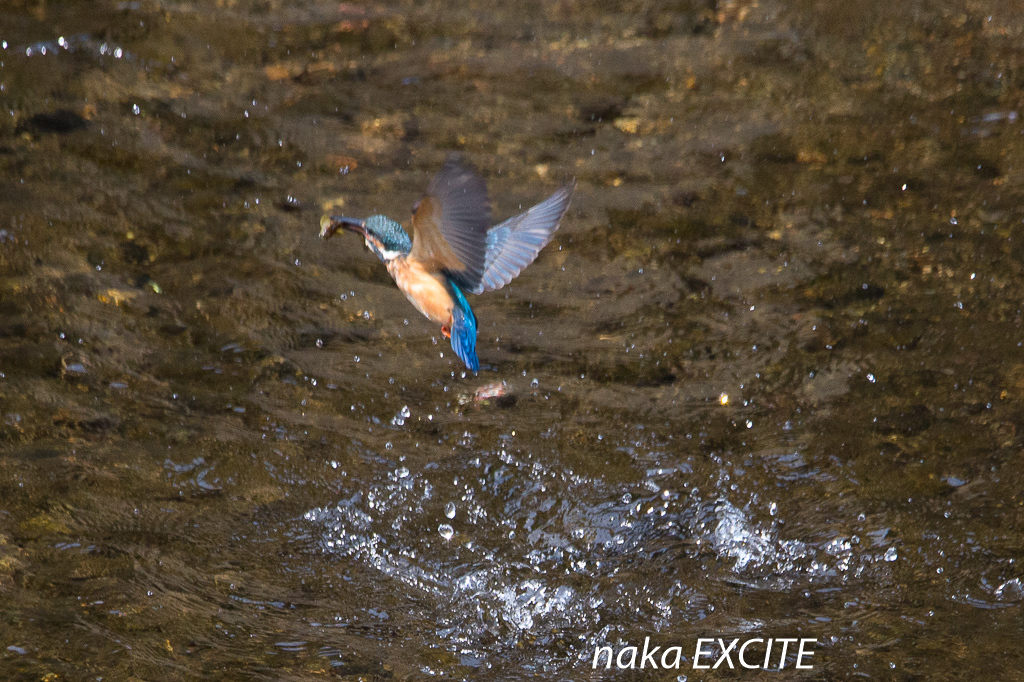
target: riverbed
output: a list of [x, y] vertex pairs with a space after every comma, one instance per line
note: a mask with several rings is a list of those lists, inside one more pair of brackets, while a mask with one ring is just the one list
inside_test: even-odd
[[[256, 0], [8, 1], [0, 17], [0, 674], [5, 679], [562, 679], [781, 679], [763, 666], [693, 669], [699, 638], [714, 663], [731, 640], [813, 639], [813, 654], [798, 671], [795, 644], [784, 662], [786, 679], [1010, 679], [1022, 666], [1024, 580], [1024, 339], [1021, 304], [1024, 293], [1024, 14], [1011, 2], [927, 3], [719, 0], [446, 4]], [[488, 184], [495, 223], [528, 208], [574, 177], [578, 188], [560, 229], [536, 262], [502, 290], [470, 298], [479, 322], [480, 373], [467, 372], [437, 328], [416, 312], [355, 235], [318, 239], [321, 214], [386, 214], [402, 222], [451, 152], [473, 164]], [[621, 651], [681, 646], [677, 667], [638, 670]], [[620, 665], [593, 664], [602, 647], [619, 656]]]

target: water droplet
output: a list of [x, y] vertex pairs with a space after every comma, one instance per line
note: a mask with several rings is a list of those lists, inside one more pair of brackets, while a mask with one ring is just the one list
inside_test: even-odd
[[538, 379], [534, 378], [533, 380], [532, 378], [530, 385], [532, 388], [536, 388], [540, 385]]
[[448, 502], [445, 507], [445, 516], [450, 519], [454, 518], [456, 514], [456, 505], [452, 502]]
[[897, 560], [898, 556], [897, 551], [895, 547], [889, 547], [886, 551], [883, 557], [886, 562], [893, 562]]
[[401, 426], [405, 424], [405, 420], [411, 416], [411, 412], [406, 404], [392, 419], [391, 424], [397, 426]]
[[450, 540], [454, 534], [454, 530], [451, 525], [447, 524], [440, 524], [438, 527], [438, 531], [441, 536], [446, 540]]
[[407, 467], [401, 467], [396, 470], [395, 475], [396, 473], [396, 478], [401, 479], [408, 477], [410, 473]]
[[318, 338], [316, 341], [316, 347], [322, 349], [324, 345], [324, 343], [322, 339]]
[[138, 115], [140, 114], [140, 108], [138, 104], [133, 104], [132, 108], [133, 114]]

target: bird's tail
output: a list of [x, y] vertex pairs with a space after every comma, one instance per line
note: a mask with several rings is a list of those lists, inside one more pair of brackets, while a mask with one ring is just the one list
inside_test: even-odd
[[450, 284], [455, 301], [455, 305], [452, 312], [453, 316], [450, 339], [453, 350], [469, 369], [475, 372], [479, 371], [479, 363], [476, 352], [477, 323], [474, 315], [465, 296], [455, 283]]

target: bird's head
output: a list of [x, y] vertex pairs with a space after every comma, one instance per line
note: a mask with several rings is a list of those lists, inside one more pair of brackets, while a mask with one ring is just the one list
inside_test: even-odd
[[328, 239], [339, 229], [347, 229], [363, 236], [367, 247], [385, 263], [401, 255], [409, 254], [412, 246], [411, 239], [401, 224], [382, 215], [374, 215], [364, 220], [340, 216], [325, 216], [321, 220], [321, 238]]

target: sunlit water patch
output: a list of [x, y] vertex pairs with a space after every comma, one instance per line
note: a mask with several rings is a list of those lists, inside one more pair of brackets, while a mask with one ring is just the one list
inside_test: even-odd
[[[405, 587], [411, 596], [429, 594], [436, 605], [436, 636], [468, 665], [480, 665], [494, 653], [528, 645], [538, 651], [537, 668], [548, 670], [587, 661], [596, 646], [623, 642], [639, 623], [654, 632], [669, 632], [709, 617], [719, 596], [708, 591], [735, 588], [787, 591], [801, 586], [839, 584], [869, 572], [875, 580], [896, 557], [895, 547], [878, 547], [855, 536], [813, 542], [782, 538], [772, 504], [767, 521], [756, 521], [757, 494], [747, 494], [744, 507], [730, 500], [725, 481], [708, 493], [663, 491], [652, 479], [663, 478], [662, 470], [651, 470], [631, 486], [612, 487], [597, 479], [554, 469], [528, 455], [486, 451], [469, 460], [427, 464], [415, 471], [402, 461], [380, 480], [350, 489], [337, 503], [308, 511], [303, 518], [313, 526], [308, 538], [322, 553], [351, 558]], [[701, 581], [704, 571], [711, 573], [711, 583]]]

